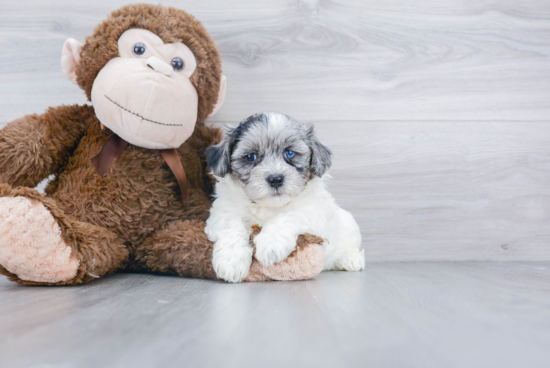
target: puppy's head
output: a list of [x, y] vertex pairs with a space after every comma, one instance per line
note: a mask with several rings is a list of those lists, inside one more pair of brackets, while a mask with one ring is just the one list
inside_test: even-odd
[[288, 116], [277, 112], [266, 112], [253, 115], [243, 121], [237, 126], [229, 126], [223, 139], [219, 144], [209, 147], [206, 152], [208, 165], [215, 175], [221, 177], [230, 175], [241, 184], [248, 197], [255, 203], [268, 206], [280, 206], [289, 202], [303, 190], [310, 179], [315, 176], [321, 176], [331, 167], [331, 151], [319, 142], [314, 133], [313, 126], [300, 123]]

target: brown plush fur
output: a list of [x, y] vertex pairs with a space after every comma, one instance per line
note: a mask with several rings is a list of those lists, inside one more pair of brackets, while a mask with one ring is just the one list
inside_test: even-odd
[[[137, 251], [146, 240], [173, 223], [177, 224], [186, 219], [206, 221], [211, 203], [210, 198], [213, 182], [207, 171], [203, 152], [206, 147], [220, 140], [220, 131], [201, 125], [196, 127], [193, 136], [178, 149], [189, 182], [190, 194], [189, 201], [184, 205], [174, 176], [158, 151], [129, 146], [117, 161], [102, 178], [98, 175], [90, 160], [100, 150], [103, 143], [112, 133], [101, 129], [91, 106], [65, 106], [58, 109], [50, 109], [42, 116], [30, 116], [13, 122], [0, 132], [0, 151], [4, 157], [0, 163], [0, 181], [12, 185], [28, 184], [35, 185], [50, 174], [54, 174], [55, 178], [48, 186], [44, 196], [29, 188], [11, 189], [7, 184], [1, 187], [0, 196], [22, 196], [40, 200], [52, 213], [60, 225], [64, 241], [72, 247], [81, 264], [77, 277], [67, 284], [86, 282], [94, 278], [88, 272], [98, 277], [124, 267], [136, 270], [167, 270], [165, 265], [152, 262], [140, 262], [137, 258]], [[192, 272], [176, 269], [173, 273], [196, 277], [212, 277], [211, 257], [196, 260]], [[199, 253], [210, 246], [201, 227], [194, 229], [201, 232], [193, 245]], [[28, 130], [37, 135], [32, 142], [20, 138], [17, 142], [24, 141], [22, 150], [18, 150], [17, 144], [10, 144], [6, 137], [24, 137]], [[60, 131], [69, 122], [75, 125], [70, 128], [76, 133], [71, 135], [63, 134], [57, 136], [51, 132]], [[175, 241], [184, 235], [175, 231], [171, 234]], [[27, 176], [21, 167], [25, 168], [32, 174]], [[53, 117], [60, 115], [65, 119], [58, 120]], [[31, 151], [27, 146], [40, 147]], [[165, 249], [169, 253], [177, 250]], [[195, 255], [186, 253], [187, 258]]]
[[[9, 184], [1, 186], [0, 196], [23, 196], [41, 201], [51, 212], [60, 225], [63, 240], [70, 246], [81, 263], [77, 276], [63, 284], [82, 283], [120, 269], [160, 271], [186, 276], [215, 278], [211, 264], [211, 245], [204, 234], [203, 227], [198, 221], [205, 221], [208, 216], [214, 182], [207, 170], [204, 154], [206, 147], [219, 142], [221, 135], [219, 129], [207, 127], [202, 123], [217, 101], [221, 71], [221, 61], [215, 45], [201, 23], [183, 11], [155, 5], [138, 4], [126, 6], [113, 12], [110, 17], [96, 28], [92, 36], [88, 37], [81, 53], [81, 61], [77, 69], [77, 81], [89, 97], [94, 79], [103, 66], [112, 58], [118, 56], [118, 37], [129, 28], [148, 29], [160, 36], [165, 42], [184, 42], [194, 53], [197, 60], [197, 68], [191, 80], [199, 93], [199, 118], [193, 134], [178, 150], [187, 176], [190, 193], [189, 200], [183, 205], [177, 181], [158, 150], [150, 150], [130, 145], [102, 178], [90, 161], [113, 132], [101, 129], [92, 106], [63, 106], [48, 109], [43, 115], [30, 115], [12, 122], [0, 131], [0, 183]], [[52, 174], [56, 176], [46, 189], [46, 197], [27, 187], [35, 187], [40, 181]], [[16, 281], [26, 283], [1, 267], [0, 271]]]
[[[175, 274], [185, 277], [196, 277], [213, 279], [217, 279], [212, 263], [213, 243], [209, 241], [204, 231], [205, 226], [205, 222], [196, 220], [191, 220], [187, 221], [173, 222], [167, 225], [164, 230], [158, 232], [147, 240], [137, 251], [137, 258], [142, 268], [157, 272]], [[204, 244], [204, 247], [197, 247], [196, 244]]]
[[[119, 237], [107, 229], [84, 222], [77, 221], [73, 218], [66, 215], [54, 199], [48, 197], [30, 188], [21, 187], [13, 190], [6, 184], [0, 184], [0, 197], [14, 197], [21, 196], [40, 201], [51, 213], [61, 228], [63, 241], [72, 248], [80, 263], [77, 275], [74, 279], [57, 283], [53, 285], [62, 285], [86, 282], [103, 275], [117, 271], [128, 259], [128, 251]], [[43, 283], [20, 280], [13, 274], [6, 270], [0, 264], [0, 272], [6, 275], [13, 281], [18, 281], [24, 284], [34, 285]]]

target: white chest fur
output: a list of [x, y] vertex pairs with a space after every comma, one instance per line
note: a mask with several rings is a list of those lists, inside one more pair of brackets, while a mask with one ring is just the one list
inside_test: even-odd
[[[252, 225], [257, 224], [262, 226], [262, 231], [257, 240], [263, 235], [262, 242], [256, 245], [258, 253], [264, 248], [270, 248], [269, 254], [281, 253], [283, 256], [275, 262], [281, 262], [294, 248], [298, 236], [307, 233], [317, 235], [327, 240], [324, 245], [325, 251], [325, 269], [341, 269], [358, 270], [364, 267], [363, 253], [360, 251], [361, 239], [359, 228], [350, 213], [340, 208], [326, 188], [323, 178], [313, 178], [302, 192], [283, 205], [276, 207], [261, 205], [251, 202], [240, 185], [228, 176], [219, 179], [216, 188], [216, 199], [213, 204], [205, 231], [211, 241], [215, 242], [214, 254], [229, 258], [249, 247], [248, 240]], [[278, 243], [280, 239], [285, 239], [282, 243]]]

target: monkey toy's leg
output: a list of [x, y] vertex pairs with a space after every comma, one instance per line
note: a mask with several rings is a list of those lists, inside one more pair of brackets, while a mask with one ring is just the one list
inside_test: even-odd
[[184, 277], [217, 279], [212, 263], [213, 243], [209, 241], [204, 231], [205, 222], [197, 220], [185, 220], [172, 222], [149, 238], [137, 249], [136, 260], [141, 268], [151, 271], [178, 275]]
[[[167, 227], [146, 240], [138, 249], [136, 258], [141, 268], [156, 272], [175, 274], [186, 277], [218, 279], [212, 265], [213, 244], [204, 233], [205, 223], [197, 220], [171, 222]], [[324, 251], [322, 247], [323, 239], [309, 234], [304, 234], [298, 238], [296, 250], [283, 262], [267, 267], [262, 266], [258, 261], [254, 259], [250, 269], [250, 273], [243, 281], [255, 282], [260, 281], [285, 280], [285, 281], [310, 279], [315, 277], [322, 271], [324, 263]], [[251, 237], [251, 243], [253, 246], [253, 236], [260, 232], [259, 227], [255, 226]]]
[[45, 196], [32, 189], [20, 187], [12, 190], [8, 184], [0, 184], [0, 272], [14, 281], [24, 284], [70, 285], [84, 283], [121, 268], [128, 258], [128, 251], [120, 239], [113, 233], [103, 228], [78, 221], [66, 215], [53, 199]]

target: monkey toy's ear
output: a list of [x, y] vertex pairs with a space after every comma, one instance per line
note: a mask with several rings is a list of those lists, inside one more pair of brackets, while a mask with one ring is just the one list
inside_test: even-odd
[[209, 116], [212, 116], [218, 112], [218, 111], [222, 106], [224, 102], [226, 93], [226, 79], [225, 75], [222, 75], [220, 82], [220, 89], [219, 89], [217, 102], [212, 112]]
[[61, 66], [64, 73], [69, 80], [76, 84], [76, 70], [78, 65], [80, 61], [80, 53], [82, 48], [82, 44], [73, 38], [70, 38], [64, 42], [61, 59]]

